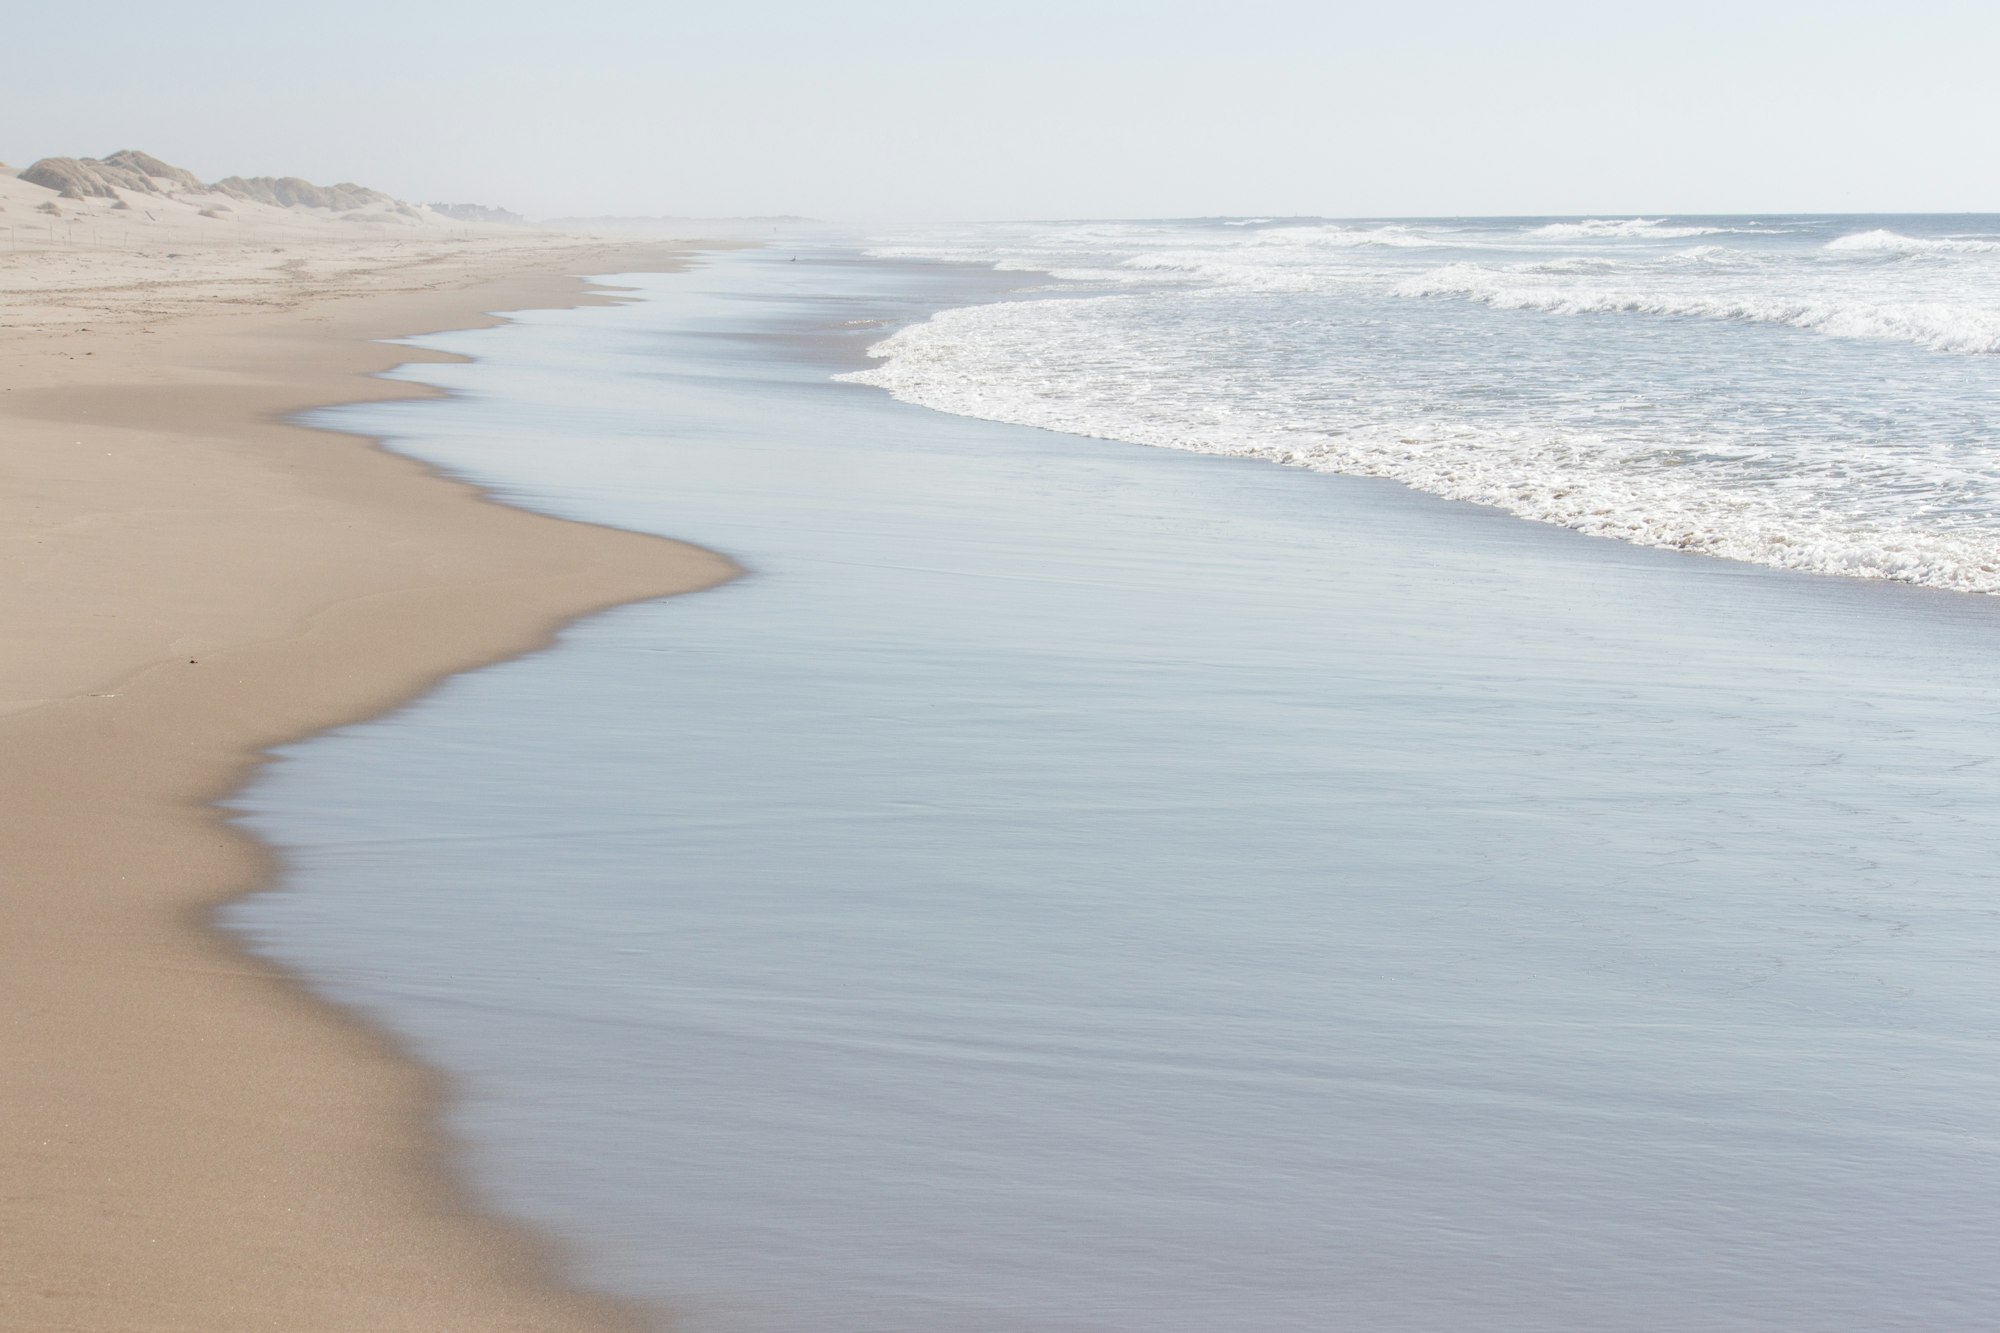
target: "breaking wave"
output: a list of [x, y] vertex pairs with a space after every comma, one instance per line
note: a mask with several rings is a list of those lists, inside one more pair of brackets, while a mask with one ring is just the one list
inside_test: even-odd
[[1591, 219], [1578, 222], [1557, 222], [1535, 228], [1525, 233], [1531, 237], [1549, 239], [1674, 239], [1721, 234], [1730, 229], [1711, 226], [1689, 225], [1670, 225], [1663, 219], [1632, 218], [1621, 220]]
[[[878, 365], [848, 377], [933, 409], [1107, 439], [1385, 479], [1600, 536], [1799, 570], [2000, 594], [2000, 360], [2000, 241], [1926, 231], [1925, 219], [1857, 229], [1851, 219], [1675, 221], [1645, 217], [1532, 223], [1468, 220], [1347, 223], [1315, 220], [1000, 226], [895, 242], [906, 253], [1075, 277], [1084, 285], [940, 314], [877, 345]], [[1604, 317], [1552, 328], [1532, 315]]]
[[2000, 242], [1962, 237], [1922, 237], [1906, 235], [1883, 229], [1877, 229], [1833, 239], [1824, 246], [1829, 251], [1867, 251], [1909, 254], [1965, 254], [2000, 253]]
[[1497, 309], [1567, 315], [1642, 314], [1778, 324], [1835, 337], [1887, 339], [1911, 343], [1938, 351], [1964, 353], [2000, 353], [2000, 309], [1939, 301], [1889, 302], [1750, 293], [1712, 293], [1555, 284], [1533, 280], [1528, 270], [1497, 270], [1461, 263], [1407, 279], [1395, 290], [1411, 297], [1456, 297], [1473, 300]]

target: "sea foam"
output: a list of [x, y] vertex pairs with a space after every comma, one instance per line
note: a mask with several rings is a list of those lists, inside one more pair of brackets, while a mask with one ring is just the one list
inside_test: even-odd
[[[942, 313], [878, 344], [879, 365], [849, 377], [934, 409], [1103, 438], [1381, 478], [1600, 536], [1793, 569], [2000, 593], [2000, 335], [2000, 245], [1962, 234], [1926, 235], [1920, 223], [1856, 230], [1850, 220], [1633, 218], [1534, 224], [1437, 221], [1132, 224], [971, 229], [894, 243], [905, 253], [1071, 275], [1053, 294]], [[1702, 241], [1670, 250], [1661, 239]]]

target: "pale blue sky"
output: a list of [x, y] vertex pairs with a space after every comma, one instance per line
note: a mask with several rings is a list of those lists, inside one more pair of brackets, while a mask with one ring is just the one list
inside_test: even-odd
[[875, 0], [820, 5], [781, 0], [702, 7], [596, 0], [567, 4], [360, 1], [296, 7], [226, 0], [100, 3], [39, 6], [8, 19], [9, 67], [0, 91], [0, 161], [139, 147], [205, 175], [286, 173], [372, 184], [408, 198], [497, 203], [532, 213], [800, 213], [855, 219], [1299, 214], [1358, 215], [1792, 211], [2000, 211], [1994, 91], [2000, 60], [2000, 3], [1777, 3], [1664, 0], [1641, 7], [1545, 0], [1514, 4], [1103, 3], [928, 4]]

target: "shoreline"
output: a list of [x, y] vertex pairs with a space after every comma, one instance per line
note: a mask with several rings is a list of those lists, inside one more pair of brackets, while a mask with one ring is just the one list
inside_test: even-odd
[[[598, 617], [549, 652], [470, 677], [393, 719], [301, 747], [242, 800], [256, 830], [297, 851], [285, 892], [245, 901], [228, 920], [464, 1080], [452, 1117], [496, 1202], [570, 1240], [587, 1276], [703, 1325], [864, 1331], [1074, 1324], [1299, 1330], [1329, 1307], [1376, 1328], [1704, 1325], [1746, 1309], [1832, 1329], [1953, 1321], [2000, 1303], [1985, 1274], [1994, 1161], [1975, 1134], [1991, 1092], [1965, 1060], [1967, 1029], [1992, 1010], [1990, 876], [1992, 604], [1918, 588], [1823, 578], [1606, 541], [1398, 486], [952, 417], [830, 380], [876, 317], [955, 301], [957, 272], [752, 251], [644, 285], [657, 299], [588, 319], [527, 319], [501, 336], [437, 340], [479, 359], [424, 375], [469, 393], [461, 406], [370, 415], [412, 452], [564, 513], [706, 540], [759, 571], [722, 594]], [[659, 420], [673, 421], [671, 447], [634, 445]]]
[[13, 575], [0, 600], [15, 634], [0, 662], [0, 781], [12, 813], [0, 844], [8, 889], [8, 1253], [0, 1305], [9, 1324], [46, 1329], [640, 1329], [645, 1311], [568, 1283], [557, 1247], [483, 1208], [457, 1174], [438, 1114], [447, 1084], [388, 1037], [242, 949], [211, 920], [216, 906], [271, 884], [279, 861], [219, 807], [281, 744], [387, 712], [453, 675], [537, 650], [574, 620], [615, 605], [712, 587], [739, 572], [725, 557], [676, 542], [522, 511], [366, 438], [296, 424], [292, 413], [344, 403], [440, 396], [425, 385], [379, 378], [396, 365], [453, 358], [380, 340], [505, 322], [489, 312], [612, 302], [576, 272], [668, 271], [696, 247], [545, 241], [450, 252], [365, 272], [357, 282], [266, 288], [258, 312], [159, 316], [141, 290], [76, 328], [3, 330], [7, 559]]

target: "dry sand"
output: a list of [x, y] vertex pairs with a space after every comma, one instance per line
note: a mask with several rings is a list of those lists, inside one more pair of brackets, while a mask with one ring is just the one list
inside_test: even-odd
[[449, 674], [535, 648], [565, 621], [598, 607], [713, 585], [734, 571], [725, 559], [690, 546], [513, 511], [361, 440], [278, 423], [304, 405], [421, 394], [421, 388], [360, 377], [425, 355], [368, 340], [484, 323], [480, 313], [593, 300], [570, 274], [665, 267], [671, 255], [515, 232], [420, 237], [318, 236], [301, 224], [277, 241], [158, 234], [97, 250], [59, 240], [0, 252], [0, 784], [0, 890], [5, 902], [0, 1117], [0, 1328], [27, 1330], [451, 1331], [634, 1328], [645, 1315], [563, 1286], [559, 1256], [538, 1240], [468, 1205], [435, 1120], [441, 1085], [383, 1038], [304, 995], [273, 967], [246, 957], [206, 924], [215, 904], [269, 882], [272, 858], [225, 823], [211, 803], [241, 785], [266, 747], [385, 710]]

